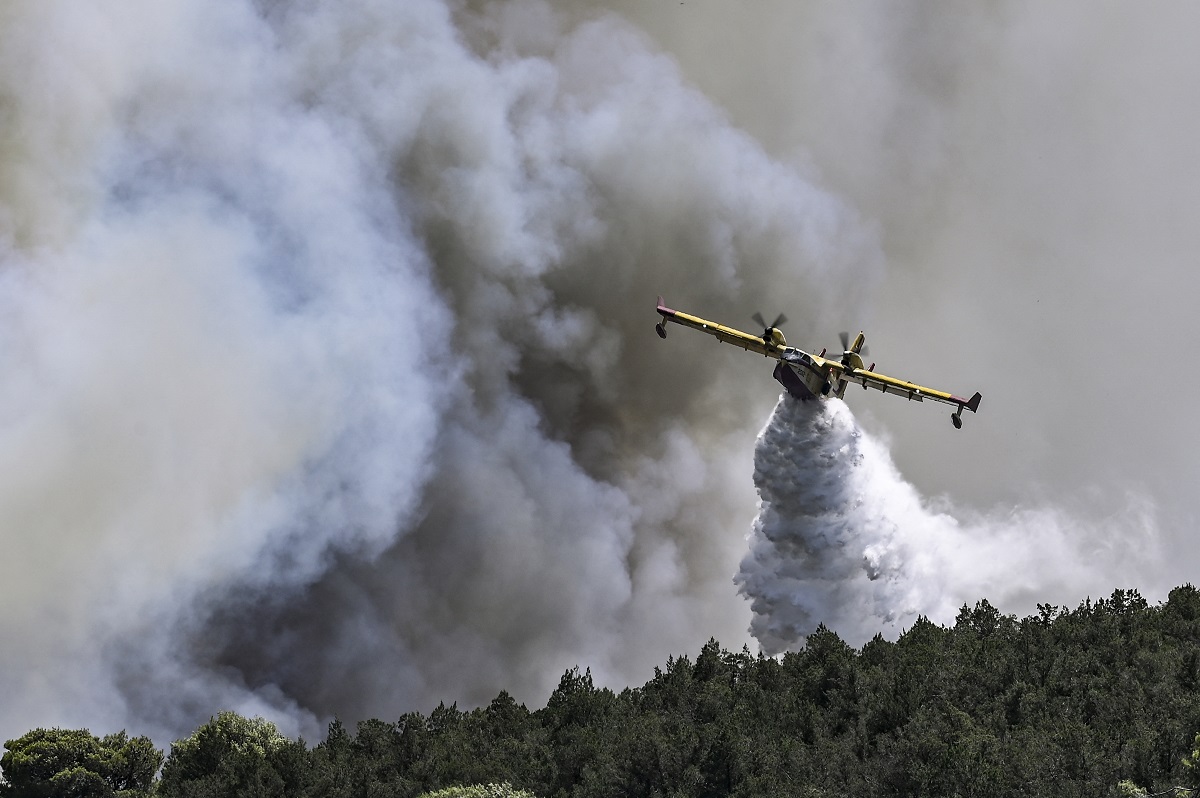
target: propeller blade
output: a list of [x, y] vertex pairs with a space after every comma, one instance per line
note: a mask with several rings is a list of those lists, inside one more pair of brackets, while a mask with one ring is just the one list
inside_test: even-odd
[[780, 313], [774, 322], [770, 326], [773, 328], [778, 328], [782, 324], [787, 322], [787, 317], [782, 313]]
[[839, 333], [839, 339], [841, 343], [842, 349], [844, 351], [849, 349], [849, 333], [844, 331]]
[[765, 329], [767, 326], [760, 312], [755, 312], [751, 318], [757, 324], [761, 327]]
[[869, 345], [864, 344], [859, 353], [861, 356], [865, 357], [869, 356]]

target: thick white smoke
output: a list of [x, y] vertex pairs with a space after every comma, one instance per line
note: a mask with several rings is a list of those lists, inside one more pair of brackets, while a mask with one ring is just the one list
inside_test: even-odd
[[[770, 157], [637, 29], [614, 16], [539, 2], [443, 2], [439, 0], [126, 0], [120, 4], [11, 0], [0, 7], [0, 631], [0, 738], [48, 724], [150, 733], [165, 742], [225, 708], [268, 716], [313, 738], [326, 718], [390, 717], [444, 701], [485, 702], [503, 688], [530, 702], [543, 701], [564, 669], [580, 663], [613, 687], [639, 682], [669, 654], [695, 650], [712, 635], [733, 647], [746, 640], [752, 612], [732, 585], [755, 508], [751, 442], [774, 396], [769, 363], [683, 330], [662, 343], [652, 334], [654, 296], [725, 322], [786, 310], [792, 341], [821, 345], [851, 312], [861, 319], [885, 274], [878, 229], [803, 168]], [[743, 589], [756, 599], [754, 632], [774, 651], [822, 619], [852, 635], [979, 597], [1041, 600], [1066, 559], [1104, 582], [1113, 572], [1090, 566], [1073, 522], [1050, 511], [976, 520], [961, 511], [918, 528], [877, 522], [901, 505], [914, 517], [940, 519], [890, 471], [884, 450], [857, 438], [872, 485], [893, 484], [895, 496], [870, 501], [860, 540], [818, 555], [845, 583], [778, 589], [767, 572], [746, 573]], [[811, 580], [784, 539], [804, 529], [772, 520], [747, 567], [776, 558], [779, 576]], [[1018, 583], [989, 560], [1005, 544], [1044, 551], [1046, 566]], [[864, 584], [860, 559], [872, 545], [879, 579]], [[845, 435], [833, 419], [820, 452]], [[963, 542], [985, 530], [992, 549]], [[1043, 560], [1013, 553], [1014, 568]]]
[[[0, 563], [3, 647], [4, 727], [65, 722], [123, 723], [126, 683], [156, 690], [152, 731], [177, 730], [216, 703], [254, 709], [274, 702], [188, 658], [172, 635], [186, 635], [198, 603], [241, 582], [284, 587], [303, 584], [325, 568], [329, 549], [379, 551], [409, 522], [425, 478], [442, 404], [457, 370], [434, 381], [424, 331], [452, 324], [432, 282], [427, 255], [397, 214], [383, 153], [364, 146], [358, 126], [305, 110], [291, 85], [296, 65], [271, 57], [270, 32], [248, 4], [131, 3], [103, 9], [74, 3], [28, 3], [5, 6], [3, 100], [9, 122], [0, 172], [4, 219], [0, 475], [4, 555]], [[119, 663], [143, 663], [135, 675]], [[174, 715], [192, 701], [190, 717]]]
[[[768, 366], [681, 337], [662, 343], [651, 333], [657, 292], [696, 309], [805, 313], [804, 286], [818, 283], [832, 300], [861, 296], [881, 274], [874, 235], [842, 202], [762, 153], [630, 26], [607, 16], [575, 24], [535, 1], [469, 9], [437, 2], [132, 1], [115, 5], [29, 0], [0, 10], [0, 309], [0, 694], [0, 737], [47, 725], [127, 728], [168, 741], [223, 708], [271, 716], [289, 731], [318, 735], [326, 718], [387, 717], [444, 701], [482, 702], [506, 688], [527, 701], [542, 701], [564, 668], [583, 663], [614, 686], [646, 678], [652, 665], [713, 635], [735, 645], [749, 619], [731, 584], [753, 505], [747, 442], [763, 413]], [[828, 321], [810, 299], [809, 328]]]
[[[1119, 515], [1088, 522], [1054, 508], [1001, 511], [983, 516], [924, 498], [898, 473], [885, 446], [862, 430], [844, 401], [800, 402], [783, 395], [755, 447], [754, 480], [760, 496], [760, 511], [737, 580], [754, 611], [752, 631], [766, 652], [776, 653], [803, 645], [804, 638], [822, 622], [857, 647], [881, 632], [893, 637], [920, 616], [951, 624], [959, 607], [986, 598], [1007, 610], [1031, 610], [1034, 602], [1073, 604], [1081, 595], [1106, 596], [1115, 585], [1143, 585], [1161, 561], [1153, 509], [1134, 497]], [[962, 468], [976, 467], [979, 455], [967, 441], [961, 451]]]

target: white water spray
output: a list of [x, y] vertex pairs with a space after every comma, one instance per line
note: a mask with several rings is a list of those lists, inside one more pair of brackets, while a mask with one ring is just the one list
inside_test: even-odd
[[[843, 401], [800, 402], [783, 395], [756, 445], [754, 478], [760, 497], [760, 510], [752, 529], [750, 547], [736, 580], [754, 610], [751, 631], [768, 654], [795, 648], [822, 622], [856, 646], [881, 632], [892, 637], [922, 614], [939, 623], [952, 622], [957, 608], [986, 598], [1008, 612], [1032, 611], [1034, 601], [1076, 601], [1085, 594], [1105, 595], [1117, 586], [1141, 584], [1145, 571], [1158, 561], [1156, 528], [1151, 509], [1133, 499], [1118, 514], [1090, 522], [1057, 509], [1012, 509], [981, 515], [922, 497], [898, 472], [886, 447], [863, 431]], [[964, 435], [963, 468], [982, 456]]]

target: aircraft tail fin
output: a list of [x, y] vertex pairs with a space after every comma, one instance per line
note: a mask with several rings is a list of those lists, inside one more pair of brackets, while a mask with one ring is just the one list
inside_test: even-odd
[[981, 393], [977, 391], [964, 405], [965, 408], [970, 410], [977, 413], [977, 409], [981, 400]]

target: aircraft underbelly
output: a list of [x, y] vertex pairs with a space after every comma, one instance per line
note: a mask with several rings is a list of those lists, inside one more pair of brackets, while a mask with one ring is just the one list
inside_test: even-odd
[[828, 393], [826, 377], [824, 371], [805, 361], [796, 360], [791, 362], [781, 359], [776, 365], [773, 375], [776, 380], [782, 384], [791, 396], [802, 401], [819, 398]]

